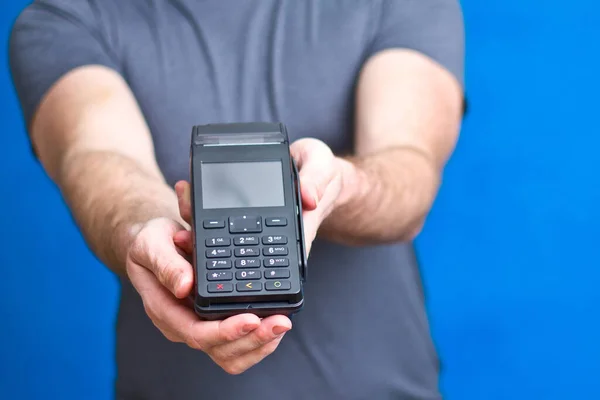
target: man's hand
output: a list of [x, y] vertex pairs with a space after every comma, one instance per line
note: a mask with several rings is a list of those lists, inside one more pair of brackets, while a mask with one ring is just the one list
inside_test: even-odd
[[[313, 138], [305, 138], [296, 141], [290, 147], [290, 151], [298, 166], [303, 210], [304, 229], [307, 253], [309, 253], [313, 242], [322, 223], [335, 208], [345, 203], [349, 195], [348, 190], [342, 191], [343, 182], [347, 181], [346, 175], [353, 173], [353, 166], [348, 162], [335, 156], [327, 145], [321, 141]], [[184, 220], [189, 223], [191, 218], [190, 187], [188, 182], [181, 181], [176, 184], [176, 191], [178, 196], [181, 215]], [[175, 243], [187, 253], [191, 253], [193, 248], [191, 231], [180, 230], [174, 237]]]
[[261, 320], [253, 314], [245, 314], [234, 316], [222, 321], [201, 321], [191, 309], [187, 299], [194, 283], [192, 267], [184, 256], [184, 252], [174, 244], [174, 238], [180, 232], [188, 232], [179, 224], [167, 218], [159, 218], [150, 221], [139, 228], [127, 254], [126, 265], [127, 273], [132, 283], [142, 298], [146, 312], [158, 329], [171, 341], [184, 343], [191, 347], [205, 352], [229, 374], [239, 374], [259, 362], [275, 350], [286, 332], [291, 328], [291, 322], [287, 317], [278, 315]]
[[326, 144], [316, 139], [306, 138], [294, 142], [290, 147], [291, 155], [295, 160], [299, 169], [301, 193], [303, 208], [304, 227], [307, 252], [309, 252], [313, 242], [322, 223], [333, 210], [346, 202], [348, 198], [348, 188], [344, 188], [343, 182], [348, 181], [347, 175], [354, 174], [354, 169], [351, 163], [335, 156]]
[[[287, 317], [280, 315], [272, 316], [261, 320], [253, 314], [244, 314], [231, 317], [223, 321], [201, 321], [193, 312], [187, 299], [193, 287], [193, 270], [189, 261], [193, 248], [191, 232], [172, 219], [158, 218], [144, 224], [136, 234], [127, 256], [127, 274], [142, 298], [146, 312], [158, 329], [171, 341], [185, 343], [189, 346], [205, 352], [228, 373], [239, 374], [259, 362], [275, 350], [286, 332], [293, 326]], [[301, 139], [291, 145], [290, 150], [298, 165], [304, 213], [305, 235], [308, 252], [322, 222], [343, 199], [342, 192], [343, 172], [352, 167], [347, 162], [335, 157], [327, 145], [317, 139]], [[191, 225], [190, 184], [181, 180], [175, 187], [179, 203], [180, 214], [183, 220]]]

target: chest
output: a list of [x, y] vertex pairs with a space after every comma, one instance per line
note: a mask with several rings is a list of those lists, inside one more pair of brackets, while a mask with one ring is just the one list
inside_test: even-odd
[[247, 122], [251, 121], [282, 122], [288, 126], [291, 140], [309, 136], [323, 140], [335, 151], [348, 151], [352, 148], [353, 129], [354, 87], [374, 30], [376, 17], [368, 1], [298, 1], [290, 2], [263, 0], [242, 2], [224, 1], [215, 2], [157, 1], [151, 8], [134, 8], [123, 10], [129, 23], [123, 26], [119, 51], [126, 77], [142, 109], [152, 133], [158, 162], [169, 182], [186, 178], [190, 135], [192, 125], [216, 122]]

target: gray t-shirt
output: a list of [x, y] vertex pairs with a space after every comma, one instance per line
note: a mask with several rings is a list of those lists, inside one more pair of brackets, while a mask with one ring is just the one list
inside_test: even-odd
[[[29, 5], [16, 21], [10, 43], [10, 61], [15, 84], [27, 124], [47, 89], [65, 73], [80, 65], [101, 64], [118, 71], [130, 85], [152, 130], [158, 163], [170, 184], [188, 177], [188, 157], [191, 126], [212, 122], [282, 121], [288, 126], [291, 140], [309, 136], [324, 140], [335, 152], [346, 153], [352, 150], [354, 89], [361, 66], [375, 53], [388, 48], [409, 48], [423, 53], [437, 61], [462, 81], [463, 63], [463, 20], [457, 0], [340, 0], [304, 1], [248, 0], [194, 1], [46, 0]], [[213, 363], [204, 353], [167, 341], [146, 316], [140, 297], [128, 282], [123, 280], [117, 327], [117, 368], [116, 396], [120, 399], [330, 399], [438, 399], [438, 360], [430, 336], [417, 262], [410, 244], [350, 248], [317, 239], [310, 257], [310, 277], [305, 288], [306, 308], [294, 317], [294, 326], [273, 354], [240, 376], [230, 376]]]

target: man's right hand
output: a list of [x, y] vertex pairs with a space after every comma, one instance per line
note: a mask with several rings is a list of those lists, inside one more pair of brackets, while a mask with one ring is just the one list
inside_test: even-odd
[[192, 266], [186, 259], [184, 250], [174, 245], [174, 235], [185, 229], [178, 223], [165, 217], [149, 221], [138, 230], [127, 254], [126, 267], [128, 275], [133, 285], [141, 296], [146, 312], [156, 327], [171, 341], [184, 343], [193, 348], [205, 352], [221, 367], [230, 374], [239, 374], [261, 361], [276, 349], [285, 333], [291, 328], [291, 322], [287, 317], [280, 315], [272, 316], [261, 320], [253, 314], [243, 314], [231, 317], [222, 321], [202, 321], [194, 313], [187, 300], [194, 283]]

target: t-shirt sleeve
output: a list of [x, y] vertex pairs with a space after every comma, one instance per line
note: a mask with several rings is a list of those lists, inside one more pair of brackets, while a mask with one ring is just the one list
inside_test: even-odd
[[444, 67], [457, 78], [460, 84], [464, 86], [464, 28], [462, 11], [458, 0], [382, 0], [378, 26], [371, 48], [371, 55], [389, 48], [402, 48], [414, 50], [429, 57]]
[[26, 126], [29, 127], [32, 118], [40, 102], [52, 85], [68, 72], [78, 67], [86, 65], [102, 65], [118, 71], [119, 69], [117, 58], [112, 54], [108, 43], [101, 31], [98, 14], [90, 2], [81, 0], [47, 0], [36, 1], [23, 10], [13, 25], [9, 43], [9, 63], [14, 85], [20, 102]]

